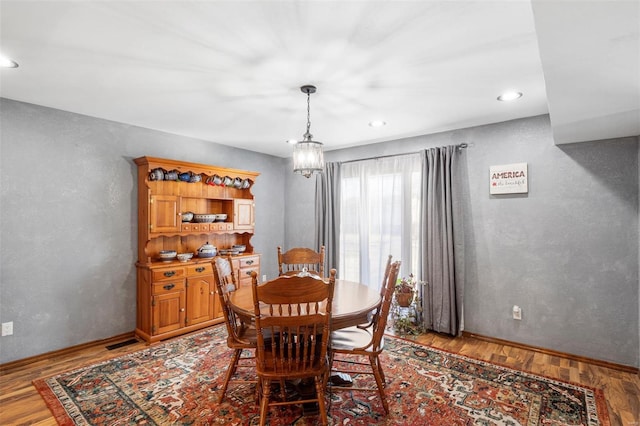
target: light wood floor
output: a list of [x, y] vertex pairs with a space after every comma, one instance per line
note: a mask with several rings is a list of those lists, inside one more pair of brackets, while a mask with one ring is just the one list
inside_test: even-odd
[[[541, 375], [603, 389], [606, 399], [612, 426], [640, 426], [640, 379], [638, 375], [591, 364], [496, 343], [490, 343], [470, 337], [460, 337], [456, 338], [430, 333], [418, 337], [416, 341], [449, 351], [492, 362]], [[0, 377], [0, 425], [55, 425], [56, 423], [44, 402], [32, 384], [32, 380], [56, 374], [63, 371], [115, 357], [144, 348], [145, 344], [140, 342], [110, 351], [102, 344], [83, 348], [68, 354], [52, 356], [48, 359], [37, 361], [25, 366], [20, 366], [5, 370]]]

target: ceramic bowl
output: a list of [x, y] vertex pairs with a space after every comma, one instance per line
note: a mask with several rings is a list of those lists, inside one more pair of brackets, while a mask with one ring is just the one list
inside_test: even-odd
[[163, 250], [159, 252], [158, 257], [163, 260], [165, 261], [169, 261], [173, 259], [177, 256], [177, 252], [174, 250]]
[[216, 215], [215, 221], [218, 222], [224, 222], [227, 218], [227, 214], [216, 214], [215, 217]]
[[189, 180], [190, 183], [196, 183], [201, 181], [202, 180], [202, 176], [198, 174], [192, 174]]
[[177, 259], [181, 262], [186, 262], [192, 258], [193, 257], [193, 253], [181, 253], [177, 254]]
[[194, 214], [191, 212], [184, 212], [181, 214], [182, 222], [189, 222], [194, 219], [193, 218]]
[[222, 255], [236, 255], [240, 254], [240, 251], [236, 249], [232, 248], [228, 249], [221, 249], [219, 254]]
[[210, 223], [215, 221], [217, 215], [213, 214], [194, 214], [193, 216], [193, 220], [198, 223]]
[[239, 245], [234, 245], [232, 246], [232, 250], [237, 250], [241, 253], [245, 251], [246, 249], [246, 245], [241, 245], [237, 244]]

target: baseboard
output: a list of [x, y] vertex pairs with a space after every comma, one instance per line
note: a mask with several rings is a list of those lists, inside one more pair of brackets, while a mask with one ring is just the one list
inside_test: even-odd
[[63, 355], [94, 346], [106, 345], [135, 337], [134, 331], [123, 333], [123, 334], [100, 340], [93, 341], [54, 351], [49, 352], [18, 360], [9, 362], [4, 364], [0, 364], [0, 372], [28, 365], [40, 361]]
[[[463, 330], [462, 335], [468, 337], [492, 343], [506, 345], [568, 359], [587, 363], [628, 373], [640, 375], [640, 370], [636, 367], [619, 364], [552, 350], [496, 338], [469, 332]], [[81, 344], [66, 348], [10, 362], [4, 364], [0, 364], [0, 372], [24, 366], [36, 362], [76, 351], [98, 345], [106, 345], [135, 337], [134, 331], [104, 339]]]
[[584, 362], [602, 367], [613, 369], [633, 374], [640, 374], [640, 370], [636, 367], [604, 361], [576, 355], [524, 344], [501, 339], [486, 336], [465, 331], [461, 332], [464, 337], [468, 337], [487, 342], [511, 346], [544, 354], [561, 357], [576, 361]]

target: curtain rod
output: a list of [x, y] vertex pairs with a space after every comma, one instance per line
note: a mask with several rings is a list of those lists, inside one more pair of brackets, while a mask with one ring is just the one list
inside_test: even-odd
[[[407, 155], [417, 154], [421, 152], [422, 151], [416, 151], [418, 152], [413, 152], [398, 154], [392, 154], [380, 156], [357, 159], [338, 162], [341, 164], [343, 164], [361, 161], [374, 160], [392, 157]], [[470, 146], [466, 143], [462, 143], [456, 146], [457, 149], [464, 149]]]

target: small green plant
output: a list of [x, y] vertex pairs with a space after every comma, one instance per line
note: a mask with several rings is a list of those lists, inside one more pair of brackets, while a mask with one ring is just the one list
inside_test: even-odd
[[413, 318], [409, 317], [402, 317], [397, 319], [394, 323], [394, 330], [401, 335], [418, 335], [422, 333], [422, 327], [416, 324], [415, 323]]

